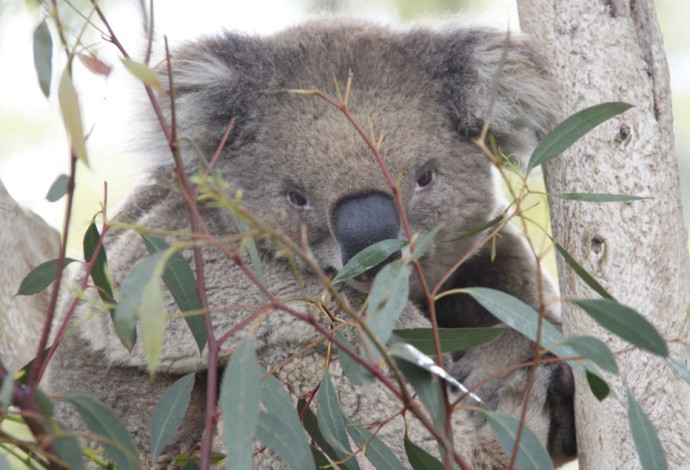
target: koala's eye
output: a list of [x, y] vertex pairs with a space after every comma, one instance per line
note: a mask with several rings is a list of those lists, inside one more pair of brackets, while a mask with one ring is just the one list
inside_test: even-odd
[[435, 178], [435, 171], [431, 169], [428, 169], [421, 174], [418, 178], [416, 182], [416, 187], [415, 189], [419, 190], [423, 189], [431, 184]]
[[296, 191], [290, 191], [287, 195], [287, 199], [291, 205], [301, 209], [309, 208], [309, 204], [306, 198], [300, 193]]

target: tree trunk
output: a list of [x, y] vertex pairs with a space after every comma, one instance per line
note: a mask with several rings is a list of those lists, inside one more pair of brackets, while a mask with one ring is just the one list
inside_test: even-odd
[[[646, 316], [669, 342], [672, 357], [688, 364], [688, 329], [685, 321], [690, 303], [690, 266], [682, 212], [677, 160], [674, 155], [668, 68], [652, 0], [518, 0], [522, 29], [535, 37], [560, 84], [563, 117], [591, 105], [614, 100], [634, 104], [633, 108], [596, 128], [561, 156], [547, 164], [544, 173], [549, 192], [617, 193], [646, 196], [651, 199], [621, 203], [586, 203], [550, 198], [553, 232], [559, 243], [607, 288], [616, 299]], [[629, 351], [629, 345], [595, 325], [581, 310], [564, 303], [564, 332], [569, 336], [592, 334], [605, 341], [617, 355], [622, 379], [610, 378], [621, 401], [609, 398], [600, 404], [589, 391], [585, 379], [577, 378], [576, 417], [580, 464], [581, 469], [635, 468], [640, 466], [627, 420], [625, 386], [629, 386], [656, 428], [671, 468], [680, 468], [690, 460], [690, 388], [662, 360], [639, 350]], [[560, 258], [558, 268], [563, 298], [596, 296]]]

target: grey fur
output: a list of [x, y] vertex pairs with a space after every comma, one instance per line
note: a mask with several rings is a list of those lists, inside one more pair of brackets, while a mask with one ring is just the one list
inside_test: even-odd
[[[315, 259], [324, 271], [342, 269], [341, 251], [333, 232], [331, 215], [336, 204], [347, 196], [390, 192], [372, 153], [339, 112], [315, 97], [286, 93], [285, 89], [333, 90], [333, 76], [344, 87], [350, 70], [355, 75], [348, 108], [364, 128], [370, 118], [376, 136], [383, 136], [381, 154], [392, 176], [401, 178], [400, 194], [413, 232], [427, 232], [443, 222], [445, 228], [428, 249], [421, 263], [431, 285], [477, 242], [479, 235], [458, 240], [458, 235], [485, 223], [498, 213], [502, 203], [490, 163], [467, 139], [478, 134], [495, 90], [495, 103], [491, 117], [492, 130], [506, 151], [517, 151], [546, 132], [553, 123], [553, 87], [530, 46], [520, 37], [507, 39], [505, 33], [481, 29], [450, 28], [442, 31], [419, 29], [399, 31], [361, 23], [328, 20], [312, 22], [263, 39], [230, 33], [193, 42], [173, 53], [172, 61], [179, 134], [194, 141], [205, 155], [212, 155], [232, 117], [238, 122], [217, 166], [229, 183], [228, 196], [242, 188], [242, 204], [262, 220], [272, 221], [287, 233], [298, 237], [303, 224]], [[64, 339], [52, 364], [51, 387], [55, 392], [72, 387], [91, 391], [124, 418], [140, 449], [148, 453], [148, 428], [152, 409], [165, 388], [183, 373], [203, 371], [206, 365], [182, 319], [169, 321], [159, 372], [154, 380], [148, 380], [140, 344], [129, 354], [115, 336], [109, 315], [102, 312], [83, 319], [78, 332]], [[473, 257], [447, 285], [485, 285], [505, 290], [538, 308], [537, 270], [531, 251], [516, 230], [507, 226], [499, 240], [495, 264], [484, 251]], [[187, 213], [179, 193], [152, 184], [134, 190], [119, 219], [155, 229], [188, 230]], [[457, 358], [453, 371], [470, 385], [504, 367], [530, 358], [533, 345], [516, 333], [506, 332], [499, 340]], [[212, 307], [263, 303], [257, 288], [218, 249], [204, 248], [208, 297]], [[316, 333], [285, 313], [273, 312], [254, 328], [261, 366], [273, 366], [317, 337]], [[485, 422], [460, 409], [453, 414], [457, 449], [475, 468], [502, 468], [508, 463]], [[367, 395], [343, 378], [337, 361], [330, 365], [343, 405], [352, 418], [368, 422], [394, 414], [401, 405], [378, 384]], [[280, 298], [305, 292], [316, 298], [324, 288], [308, 270], [301, 272], [302, 286], [268, 241], [260, 243], [267, 284]], [[551, 407], [552, 369], [540, 368], [527, 414], [527, 423], [546, 444], [553, 421]], [[294, 398], [313, 387], [323, 374], [320, 350], [299, 357], [276, 373]], [[117, 285], [146, 253], [137, 234], [122, 231], [107, 239], [111, 271]], [[519, 417], [527, 378], [519, 371], [492, 383], [481, 390], [500, 411]], [[455, 296], [439, 307], [440, 322], [450, 327], [495, 324], [495, 320], [472, 301]], [[189, 449], [202, 438], [203, 386], [199, 385], [185, 424], [165, 458]], [[411, 283], [411, 298], [398, 327], [428, 326], [418, 282]], [[153, 120], [146, 144], [159, 164], [154, 176], [169, 176], [173, 165]], [[218, 236], [236, 231], [228, 213], [212, 207], [201, 208], [213, 234]], [[380, 435], [404, 461], [401, 418], [384, 427]], [[254, 309], [220, 311], [213, 315], [216, 331], [224, 332]], [[410, 438], [435, 454], [438, 446], [418, 422], [410, 420]], [[309, 201], [309, 209], [292, 208], [285, 195], [297, 190]], [[421, 172], [433, 168], [436, 178], [428, 188], [415, 190], [415, 183]], [[266, 451], [255, 458], [256, 468], [275, 468], [277, 458]], [[184, 146], [186, 167], [192, 171], [201, 164], [196, 153]], [[226, 345], [232, 349], [248, 332], [244, 328]], [[78, 428], [75, 414], [62, 410], [65, 421]], [[548, 309], [549, 320], [560, 323], [556, 306]], [[507, 46], [505, 64], [495, 83], [494, 76]], [[566, 459], [555, 444], [551, 450], [555, 461]], [[549, 279], [545, 281], [547, 298], [556, 297]], [[346, 290], [355, 304], [362, 296]], [[298, 310], [309, 311], [310, 305], [294, 304]]]

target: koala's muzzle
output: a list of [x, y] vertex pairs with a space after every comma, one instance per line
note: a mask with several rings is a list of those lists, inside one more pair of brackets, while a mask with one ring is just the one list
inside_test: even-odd
[[[365, 248], [377, 242], [388, 239], [394, 239], [399, 237], [400, 225], [399, 215], [392, 197], [381, 193], [370, 193], [363, 195], [353, 196], [344, 198], [337, 203], [332, 213], [332, 224], [335, 237], [340, 247], [343, 265], [347, 263], [352, 257]], [[371, 275], [379, 270], [373, 267]], [[392, 255], [399, 258], [400, 253]]]

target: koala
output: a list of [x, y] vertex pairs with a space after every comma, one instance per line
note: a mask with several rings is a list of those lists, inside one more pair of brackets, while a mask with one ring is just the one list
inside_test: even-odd
[[[161, 102], [169, 116], [172, 96], [186, 171], [194, 173], [217, 148], [231, 119], [235, 125], [214, 167], [226, 182], [225, 193], [258, 219], [308, 247], [309, 258], [326, 274], [338, 273], [355, 254], [379, 240], [404, 237], [400, 208], [405, 212], [411, 232], [425, 234], [441, 224], [442, 228], [419, 259], [427, 284], [434, 286], [463, 255], [469, 258], [444, 284], [444, 289], [479, 285], [503, 290], [538, 309], [540, 300], [537, 278], [542, 276], [546, 301], [558, 298], [547, 275], [540, 273], [529, 246], [517, 229], [509, 225], [502, 229], [492, 256], [490, 247], [477, 248], [483, 234], [461, 236], [491, 220], [504, 208], [493, 164], [472, 143], [487, 118], [494, 136], [505, 153], [522, 151], [547, 132], [554, 120], [554, 87], [533, 48], [522, 38], [482, 28], [398, 29], [347, 20], [315, 20], [268, 37], [252, 37], [228, 32], [185, 44], [171, 54], [172, 88], [165, 67], [161, 67]], [[78, 309], [72, 332], [63, 339], [51, 363], [50, 388], [53, 392], [75, 388], [93, 393], [121, 417], [144, 456], [148, 454], [151, 412], [164, 392], [181, 374], [199, 373], [192, 399], [182, 427], [157, 464], [164, 468], [175, 454], [196, 448], [203, 432], [206, 363], [182, 318], [170, 319], [156, 376], [150, 378], [140, 343], [130, 353], [119, 342], [109, 315], [85, 304]], [[303, 348], [319, 338], [319, 332], [285, 312], [275, 310], [233, 335], [223, 347], [229, 352], [250, 333], [255, 337], [259, 365], [273, 372], [295, 401], [313, 388], [322, 378], [326, 355], [324, 347]], [[185, 199], [169, 182], [175, 168], [154, 119], [146, 117], [141, 145], [154, 161], [149, 181], [135, 188], [120, 210], [117, 219], [172, 234], [191, 230]], [[527, 413], [527, 422], [558, 464], [573, 458], [576, 451], [572, 415], [572, 376], [566, 365], [539, 367]], [[208, 300], [215, 332], [224, 333], [264, 304], [259, 288], [217, 245], [203, 247]], [[535, 345], [517, 333], [507, 329], [498, 339], [452, 358], [451, 372], [470, 387], [508, 366], [531, 359]], [[325, 288], [307, 262], [290, 262], [280, 245], [269, 237], [256, 238], [266, 285], [277, 298], [320, 298]], [[474, 468], [505, 468], [509, 462], [485, 420], [476, 413], [459, 407], [452, 415], [456, 450]], [[331, 357], [329, 369], [347, 417], [366, 423], [384, 421], [400, 411], [400, 402], [378, 382], [366, 391], [345, 379], [339, 362]], [[485, 384], [478, 392], [492, 408], [519, 418], [525, 401], [528, 369], [522, 369]], [[498, 321], [468, 296], [452, 295], [435, 302], [439, 325], [452, 328], [496, 325]], [[137, 232], [112, 230], [105, 242], [116, 288], [136, 264], [148, 256]], [[318, 97], [285, 91], [317, 89], [333, 95], [334, 77], [343, 89], [351, 76], [347, 107], [354, 121], [372, 132], [383, 162], [398, 187], [400, 207], [368, 144], [339, 110]], [[414, 442], [438, 456], [438, 444], [418, 420], [396, 416], [377, 435], [406, 463], [402, 438], [405, 428]], [[430, 327], [421, 281], [411, 275], [409, 300], [396, 328]], [[240, 232], [227, 208], [199, 202], [201, 216], [212, 235], [225, 238]], [[376, 268], [340, 289], [355, 307], [361, 304]], [[283, 463], [270, 451], [255, 455], [254, 468], [279, 468]], [[60, 408], [61, 417], [71, 428], [84, 429], [74, 411]], [[559, 325], [558, 304], [548, 301], [547, 319]], [[308, 302], [290, 303], [299, 312], [319, 315]], [[361, 452], [355, 457], [364, 468], [370, 468]], [[168, 312], [177, 310], [171, 297], [166, 298]], [[346, 336], [356, 345], [357, 334]]]

